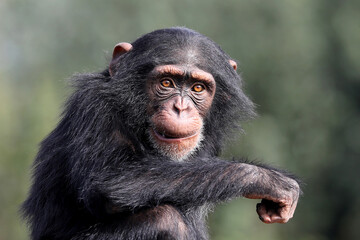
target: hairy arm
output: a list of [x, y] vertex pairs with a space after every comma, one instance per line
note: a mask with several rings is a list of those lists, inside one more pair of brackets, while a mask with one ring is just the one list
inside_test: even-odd
[[124, 209], [133, 209], [165, 203], [170, 203], [176, 205], [201, 205], [205, 203], [214, 203], [241, 196], [256, 199], [266, 199], [258, 205], [257, 210], [261, 220], [267, 223], [278, 222], [286, 222], [293, 215], [300, 191], [298, 183], [288, 175], [277, 170], [246, 163], [225, 161], [217, 159], [205, 160], [200, 160], [192, 162], [173, 162], [156, 159], [148, 158], [140, 161], [127, 164], [116, 169], [105, 169], [91, 178], [92, 180], [86, 188], [91, 191], [85, 191], [92, 196], [83, 197], [83, 199], [98, 199], [99, 194], [104, 197], [113, 210], [120, 211]]

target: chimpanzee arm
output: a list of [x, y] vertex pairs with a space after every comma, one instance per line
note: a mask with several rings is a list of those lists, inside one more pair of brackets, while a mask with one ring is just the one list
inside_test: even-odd
[[205, 159], [192, 162], [176, 162], [149, 158], [141, 161], [132, 163], [117, 169], [106, 169], [92, 177], [86, 192], [92, 194], [82, 198], [91, 200], [98, 199], [99, 195], [104, 197], [113, 209], [120, 211], [127, 209], [133, 209], [165, 203], [170, 203], [176, 205], [201, 205], [207, 202], [214, 203], [241, 196], [249, 198], [264, 199], [271, 201], [264, 201], [258, 205], [258, 212], [261, 220], [268, 223], [275, 222], [285, 222], [291, 218], [296, 206], [300, 191], [298, 183], [288, 175], [277, 170], [246, 163], [225, 161], [217, 159]]

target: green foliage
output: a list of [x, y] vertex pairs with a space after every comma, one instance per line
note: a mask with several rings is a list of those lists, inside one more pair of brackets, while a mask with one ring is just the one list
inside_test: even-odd
[[61, 112], [62, 104], [69, 92], [65, 79], [75, 72], [100, 70], [107, 65], [112, 47], [119, 41], [132, 41], [142, 34], [155, 29], [172, 26], [186, 26], [207, 35], [217, 42], [234, 58], [239, 60], [239, 66], [246, 83], [246, 91], [258, 105], [259, 119], [245, 125], [247, 134], [231, 141], [223, 155], [227, 157], [243, 155], [291, 170], [304, 179], [306, 186], [294, 218], [287, 225], [264, 225], [257, 218], [254, 200], [241, 199], [218, 207], [209, 218], [212, 239], [295, 239], [299, 240], [346, 239], [360, 239], [358, 228], [360, 224], [360, 183], [359, 179], [360, 162], [360, 2], [355, 0], [283, 1], [190, 0], [180, 1], [170, 0], [149, 1], [141, 0], [106, 1], [4, 0], [0, 4], [0, 234], [0, 239], [28, 239], [25, 224], [20, 221], [18, 207], [24, 199], [30, 183], [30, 167], [40, 141], [54, 127]]

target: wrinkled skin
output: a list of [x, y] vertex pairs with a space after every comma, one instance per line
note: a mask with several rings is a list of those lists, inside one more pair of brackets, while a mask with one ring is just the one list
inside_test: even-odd
[[215, 92], [216, 86], [215, 81], [212, 75], [197, 68], [192, 68], [174, 65], [157, 66], [150, 74], [150, 80], [148, 86], [148, 91], [150, 102], [148, 110], [152, 124], [149, 131], [154, 143], [161, 153], [175, 159], [180, 160], [185, 158], [195, 150], [199, 145], [202, 139], [203, 119], [206, 115], [211, 105]]

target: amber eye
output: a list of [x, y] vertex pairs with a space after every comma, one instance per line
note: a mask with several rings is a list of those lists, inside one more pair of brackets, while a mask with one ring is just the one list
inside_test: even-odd
[[172, 84], [171, 80], [166, 79], [164, 80], [163, 80], [160, 82], [162, 86], [167, 88], [172, 86]]
[[200, 84], [195, 84], [197, 85], [193, 86], [192, 90], [196, 92], [201, 92], [206, 88], [204, 86]]

